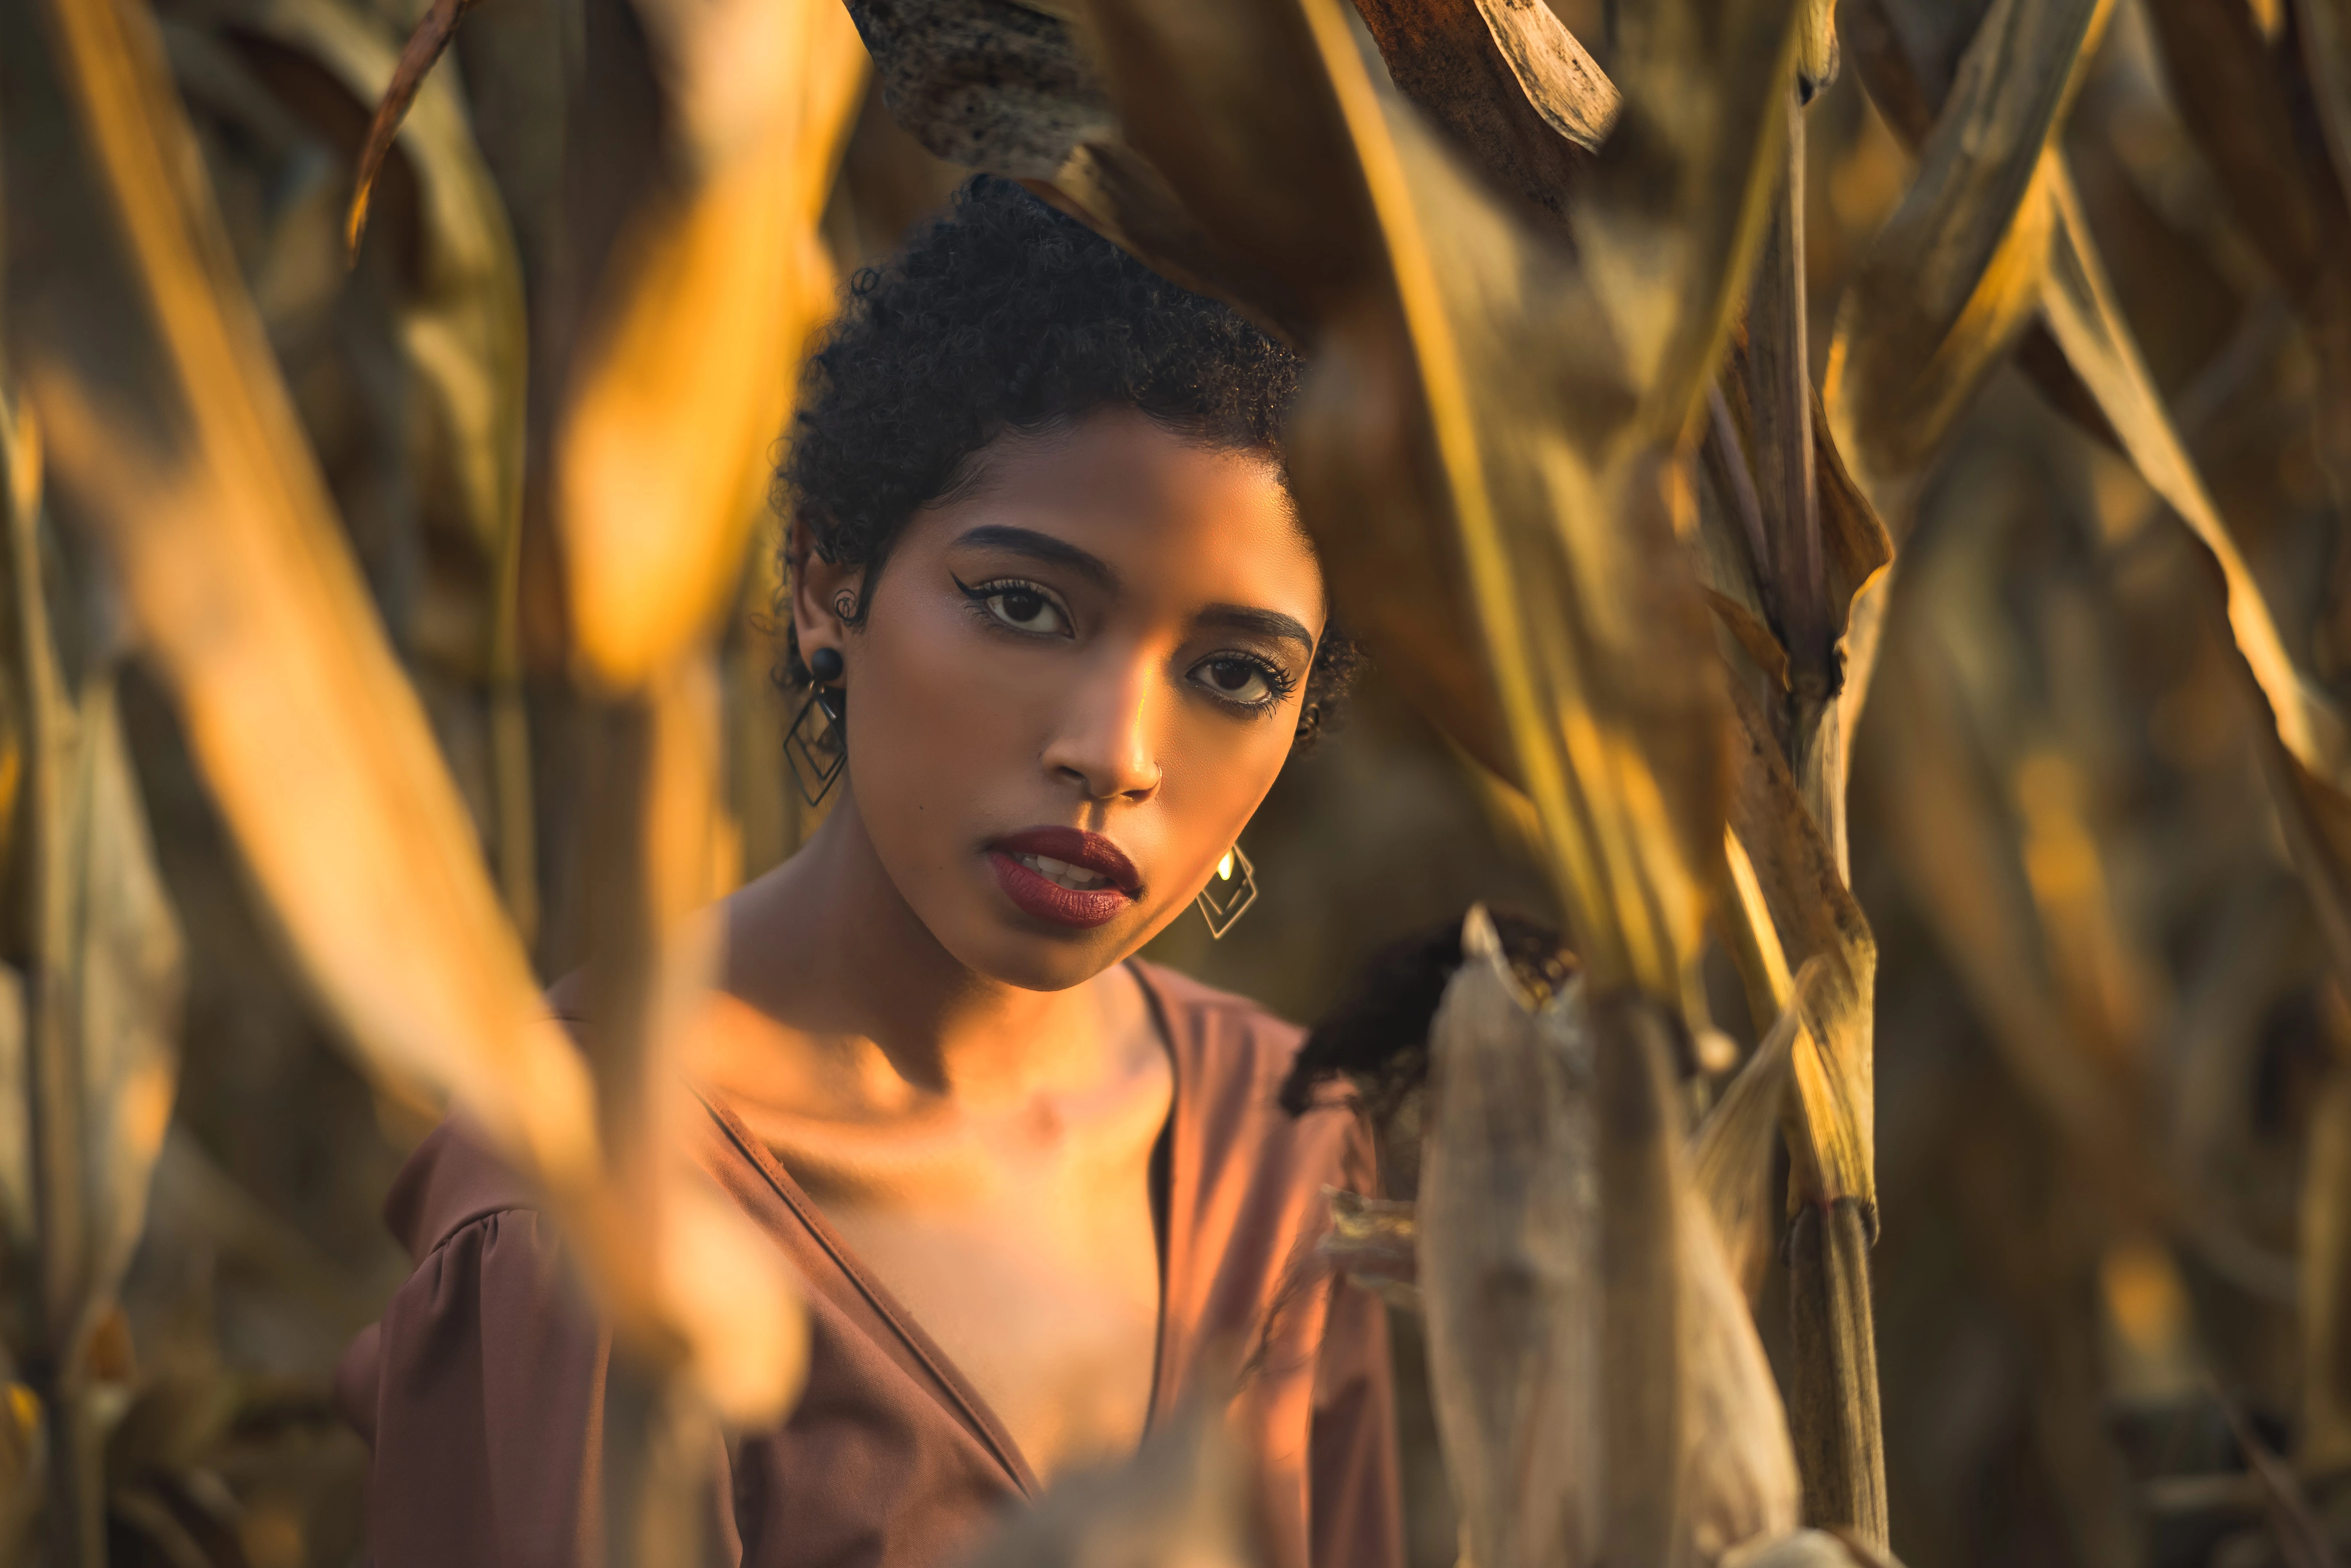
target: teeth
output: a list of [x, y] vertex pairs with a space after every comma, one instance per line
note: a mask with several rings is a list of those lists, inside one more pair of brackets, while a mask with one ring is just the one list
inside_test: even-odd
[[1013, 857], [1029, 870], [1066, 889], [1073, 891], [1094, 891], [1110, 885], [1108, 879], [1085, 869], [1040, 854], [1019, 853]]

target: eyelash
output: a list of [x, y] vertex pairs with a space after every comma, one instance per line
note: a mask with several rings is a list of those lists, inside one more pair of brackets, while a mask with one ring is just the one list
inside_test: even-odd
[[987, 628], [999, 632], [1028, 638], [1049, 634], [1022, 629], [1007, 622], [990, 608], [990, 601], [1012, 594], [1032, 595], [1048, 606], [1068, 624], [1073, 618], [1053, 591], [1029, 580], [998, 579], [973, 585], [950, 573], [950, 579], [968, 601], [975, 615]]
[[[1067, 623], [1071, 617], [1052, 591], [1029, 579], [996, 579], [971, 585], [951, 572], [950, 578], [984, 626], [1000, 633], [1024, 637], [1044, 635], [1010, 625], [990, 608], [990, 601], [1013, 593], [1031, 594], [1053, 609]], [[1191, 666], [1196, 671], [1207, 664], [1228, 661], [1249, 665], [1266, 682], [1269, 695], [1254, 701], [1238, 701], [1193, 682], [1218, 704], [1254, 717], [1279, 709], [1297, 687], [1298, 678], [1278, 665], [1256, 654], [1235, 649], [1209, 654]]]
[[1297, 685], [1297, 678], [1270, 662], [1254, 654], [1239, 651], [1227, 651], [1212, 654], [1196, 664], [1192, 669], [1197, 670], [1206, 665], [1224, 662], [1245, 664], [1254, 669], [1268, 685], [1268, 695], [1253, 701], [1239, 701], [1222, 695], [1205, 685], [1200, 685], [1215, 701], [1253, 716], [1268, 714], [1280, 707]]

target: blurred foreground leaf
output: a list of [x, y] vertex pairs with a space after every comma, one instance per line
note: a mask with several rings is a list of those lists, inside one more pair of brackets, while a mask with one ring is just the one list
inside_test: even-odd
[[831, 273], [814, 235], [863, 76], [863, 61], [849, 20], [828, 0], [760, 5], [738, 0], [714, 11], [666, 1], [645, 7], [649, 37], [673, 123], [660, 172], [642, 191], [604, 193], [627, 214], [596, 286], [590, 323], [573, 351], [556, 457], [556, 510], [564, 547], [576, 664], [591, 683], [617, 691], [643, 685], [679, 657], [730, 602], [768, 485], [770, 447], [787, 423], [794, 364], [818, 322]]
[[[75, 203], [76, 182], [53, 177], [39, 186], [53, 220], [92, 237], [90, 278], [54, 281], [59, 301], [28, 374], [62, 487], [110, 549], [131, 615], [177, 696], [190, 745], [293, 951], [363, 1058], [392, 1080], [449, 1092], [543, 1188], [622, 1334], [660, 1362], [695, 1361], [720, 1407], [746, 1418], [772, 1417], [798, 1385], [799, 1319], [780, 1260], [750, 1239], [739, 1216], [680, 1207], [658, 1246], [615, 1225], [584, 1064], [559, 1030], [543, 1023], [530, 972], [486, 875], [463, 808], [358, 580], [219, 229], [144, 13], [109, 0], [51, 8], [57, 52], [113, 224]], [[134, 329], [127, 346], [98, 323], [108, 311]]]

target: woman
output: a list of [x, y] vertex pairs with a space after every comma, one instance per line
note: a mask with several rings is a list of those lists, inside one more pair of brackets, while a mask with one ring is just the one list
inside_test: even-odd
[[[1328, 1103], [1292, 1120], [1275, 1103], [1299, 1037], [1257, 1008], [1132, 958], [1217, 875], [1288, 756], [1322, 724], [1351, 656], [1329, 625], [1321, 571], [1288, 496], [1276, 436], [1295, 360], [1227, 308], [1177, 288], [1013, 185], [982, 178], [886, 269], [863, 274], [810, 374], [783, 485], [792, 517], [789, 684], [816, 685], [791, 740], [819, 768], [845, 738], [835, 805], [802, 852], [727, 901], [725, 988], [771, 1024], [765, 1049], [706, 1066], [704, 1162], [800, 1269], [815, 1334], [807, 1391], [783, 1427], [730, 1448], [731, 1520], [747, 1565], [942, 1563], [1059, 1473], [1129, 1455], [1154, 1421], [1242, 1366], [1232, 1417], [1255, 1453], [1271, 1562], [1383, 1568], [1400, 1560], [1384, 1320], [1374, 1300], [1311, 1266], [1326, 1186], [1372, 1190], [1373, 1156], [1352, 1116]], [[419, 1148], [387, 1207], [417, 1271], [344, 1363], [343, 1398], [374, 1450], [371, 1537], [376, 1568], [590, 1560], [604, 1337], [562, 1286], [551, 1235], [515, 1183], [453, 1126]]]

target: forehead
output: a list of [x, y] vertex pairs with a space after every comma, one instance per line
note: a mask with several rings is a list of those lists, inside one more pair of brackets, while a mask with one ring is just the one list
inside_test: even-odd
[[966, 478], [946, 497], [911, 519], [908, 538], [943, 549], [975, 525], [1008, 525], [1052, 535], [1110, 565], [1123, 587], [1180, 598], [1259, 604], [1292, 612], [1313, 626], [1321, 623], [1322, 582], [1311, 545], [1301, 526], [1277, 460], [1268, 453], [1209, 446], [1172, 432], [1136, 410], [1099, 411], [1060, 430], [1002, 437], [977, 456]]

